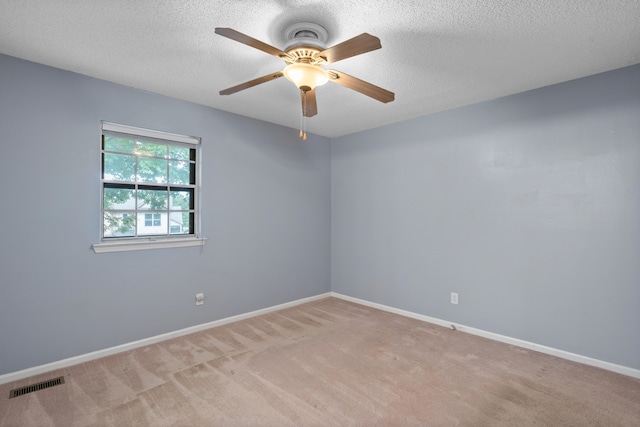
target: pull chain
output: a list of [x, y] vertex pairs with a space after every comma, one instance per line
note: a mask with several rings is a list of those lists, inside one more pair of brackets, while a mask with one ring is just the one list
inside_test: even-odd
[[306, 130], [306, 119], [305, 115], [306, 109], [306, 100], [307, 92], [303, 90], [302, 103], [302, 112], [299, 137], [301, 140], [306, 141], [307, 137]]

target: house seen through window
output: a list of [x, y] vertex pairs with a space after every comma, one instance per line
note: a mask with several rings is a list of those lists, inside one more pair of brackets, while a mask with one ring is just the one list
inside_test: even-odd
[[103, 123], [102, 142], [102, 240], [127, 239], [147, 239], [155, 237], [166, 237], [195, 236], [197, 228], [197, 185], [196, 170], [199, 145], [199, 139], [106, 123]]

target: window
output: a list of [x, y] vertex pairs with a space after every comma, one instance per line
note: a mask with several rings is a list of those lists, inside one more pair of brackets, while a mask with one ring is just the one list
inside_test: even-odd
[[101, 148], [101, 175], [102, 227], [101, 244], [94, 244], [94, 251], [126, 250], [172, 246], [188, 246], [204, 243], [204, 239], [199, 238], [198, 189], [197, 178], [200, 142], [199, 138], [177, 135], [103, 122]]
[[[155, 214], [144, 214], [145, 216], [145, 227], [157, 227], [161, 226], [161, 215], [157, 213], [153, 213]], [[178, 231], [170, 231], [170, 233], [174, 233]]]

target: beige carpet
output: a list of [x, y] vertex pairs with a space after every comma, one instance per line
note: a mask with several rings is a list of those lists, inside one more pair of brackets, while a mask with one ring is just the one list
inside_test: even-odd
[[[640, 426], [640, 380], [459, 332], [333, 298], [329, 298], [160, 343], [9, 384], [0, 386], [0, 426], [176, 425], [181, 426], [590, 426]], [[64, 376], [65, 384], [8, 399], [10, 390], [58, 376]]]

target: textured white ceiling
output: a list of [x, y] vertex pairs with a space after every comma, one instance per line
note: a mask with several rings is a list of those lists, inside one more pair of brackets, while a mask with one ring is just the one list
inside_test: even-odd
[[328, 47], [367, 31], [381, 39], [382, 49], [331, 64], [333, 68], [395, 92], [396, 100], [386, 105], [353, 91], [331, 83], [317, 89], [318, 115], [306, 120], [309, 133], [334, 137], [634, 64], [640, 63], [640, 0], [356, 0], [348, 1], [326, 0], [307, 1], [283, 0], [136, 0], [0, 0], [0, 53], [6, 54], [297, 129], [301, 112], [299, 90], [284, 77], [228, 96], [220, 96], [217, 91], [282, 69], [285, 64], [275, 57], [215, 34], [214, 27], [229, 27], [282, 49], [286, 41], [283, 33], [289, 25], [304, 21], [320, 24], [329, 32]]

